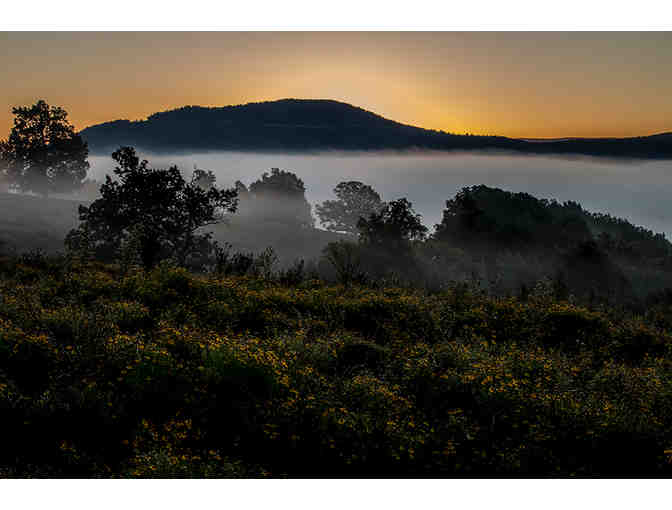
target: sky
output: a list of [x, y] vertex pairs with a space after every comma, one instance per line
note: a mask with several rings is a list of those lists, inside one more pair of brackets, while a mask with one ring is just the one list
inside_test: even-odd
[[64, 107], [78, 130], [94, 124], [119, 119], [141, 120], [153, 113], [187, 105], [220, 106], [286, 98], [333, 99], [349, 103], [403, 123], [450, 132], [544, 138], [576, 136], [636, 136], [672, 131], [672, 94], [668, 93], [672, 77], [672, 32], [272, 32], [7, 32], [0, 32], [0, 71], [0, 139], [8, 136], [13, 120], [11, 108], [45, 99], [49, 104]]

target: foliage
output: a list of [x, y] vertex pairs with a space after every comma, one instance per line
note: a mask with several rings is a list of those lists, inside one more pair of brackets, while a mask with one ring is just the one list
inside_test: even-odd
[[372, 214], [367, 218], [360, 218], [357, 225], [360, 234], [360, 238], [364, 243], [388, 247], [388, 248], [401, 247], [409, 241], [424, 239], [427, 229], [421, 222], [421, 217], [413, 211], [411, 204], [405, 197], [388, 203], [378, 212]]
[[366, 280], [366, 275], [361, 266], [361, 262], [357, 247], [354, 243], [345, 241], [329, 243], [323, 250], [324, 256], [336, 271], [338, 282], [347, 287], [353, 283], [364, 283]]
[[370, 186], [357, 181], [340, 182], [333, 190], [339, 200], [328, 200], [316, 206], [316, 213], [327, 230], [344, 232], [355, 235], [359, 233], [357, 225], [361, 218], [367, 219], [371, 214], [378, 213], [384, 206], [379, 194]]
[[43, 195], [53, 193], [68, 192], [79, 189], [89, 168], [87, 145], [67, 119], [67, 112], [59, 107], [50, 107], [45, 101], [41, 100], [31, 106], [13, 108], [14, 124], [7, 140], [0, 142], [0, 169], [6, 176], [11, 186], [23, 192], [33, 192]]
[[269, 246], [264, 250], [256, 254], [252, 252], [234, 252], [230, 243], [220, 245], [216, 241], [214, 244], [214, 263], [212, 266], [212, 273], [220, 277], [225, 276], [241, 276], [248, 275], [267, 280], [274, 280], [276, 275], [275, 267], [278, 261], [278, 257], [273, 248]]
[[[85, 224], [69, 237], [73, 253], [55, 259], [39, 251], [0, 259], [0, 402], [6, 434], [0, 439], [0, 472], [8, 476], [202, 477], [311, 476], [670, 476], [672, 441], [672, 312], [670, 292], [658, 293], [638, 313], [600, 303], [584, 306], [571, 294], [582, 284], [604, 288], [627, 287], [623, 274], [600, 243], [583, 237], [590, 224], [577, 204], [557, 205], [482, 187], [462, 193], [433, 240], [419, 243], [425, 232], [407, 199], [392, 202], [360, 223], [361, 242], [328, 243], [323, 256], [336, 275], [330, 284], [308, 275], [303, 262], [277, 272], [275, 251], [233, 253], [233, 245], [212, 243], [203, 235], [211, 272], [195, 274], [164, 255], [158, 264], [141, 264], [147, 240], [183, 217], [166, 206], [171, 192], [190, 186], [198, 204], [217, 190], [179, 179], [179, 172], [152, 170], [130, 150], [116, 152], [122, 183], [107, 182], [103, 198], [127, 197], [120, 191], [129, 181], [132, 201], [119, 200], [121, 218], [131, 218], [118, 236], [116, 264], [108, 265], [94, 260], [103, 238]], [[557, 254], [566, 270], [520, 291], [520, 298], [462, 282], [420, 290], [425, 265], [467, 272], [480, 253], [454, 244], [523, 247], [551, 238], [561, 231], [567, 235], [542, 255]], [[519, 266], [529, 266], [530, 259], [513, 256]], [[495, 212], [518, 209], [505, 220]], [[486, 271], [498, 262], [483, 257]], [[148, 182], [167, 192], [150, 193]], [[278, 181], [297, 183], [290, 174]], [[175, 244], [159, 247], [176, 253]]]
[[210, 171], [198, 169], [195, 165], [193, 175], [193, 182], [198, 186], [207, 191], [214, 186], [216, 181], [216, 177], [214, 173]]
[[591, 239], [591, 234], [586, 223], [585, 211], [575, 202], [566, 202], [561, 205], [554, 201], [539, 199], [525, 193], [513, 193], [481, 185], [464, 188], [452, 199], [447, 201], [443, 216], [442, 222], [435, 227], [436, 231], [434, 235], [436, 239], [462, 244], [483, 243], [505, 247], [568, 247]]
[[296, 261], [286, 269], [281, 269], [278, 274], [278, 282], [283, 285], [291, 286], [295, 286], [303, 283], [307, 276], [305, 261], [302, 258]]
[[274, 272], [274, 267], [279, 259], [272, 247], [267, 247], [264, 251], [259, 254], [256, 258], [253, 265], [253, 275], [266, 280], [273, 278]]
[[425, 476], [670, 476], [668, 453], [672, 444], [672, 339], [662, 301], [650, 319], [609, 308], [590, 310], [556, 298], [541, 285], [524, 300], [489, 297], [462, 284], [433, 294], [391, 287], [374, 289], [352, 283], [349, 287], [302, 281], [291, 287], [266, 278], [193, 275], [164, 262], [148, 272], [139, 270], [123, 275], [116, 266], [34, 257], [2, 261], [0, 284], [0, 399], [5, 433], [0, 441], [0, 472], [9, 477], [94, 477]]
[[101, 197], [88, 206], [79, 206], [80, 227], [69, 234], [66, 244], [72, 248], [77, 246], [78, 240], [84, 231], [100, 252], [117, 254], [132, 232], [136, 235], [139, 247], [139, 257], [146, 268], [151, 267], [160, 259], [172, 256], [182, 265], [186, 265], [188, 259], [209, 250], [210, 233], [200, 233], [203, 227], [223, 221], [225, 213], [235, 212], [237, 204], [236, 190], [230, 189], [219, 189], [213, 186], [206, 190], [198, 183], [202, 176], [196, 175], [189, 181], [185, 180], [178, 168], [174, 166], [166, 170], [149, 168], [146, 160], [140, 161], [133, 148], [125, 147], [113, 152], [112, 157], [118, 164], [114, 171], [119, 180], [113, 181], [108, 174], [105, 182], [100, 188]]
[[229, 242], [221, 245], [215, 240], [214, 247], [214, 262], [213, 271], [215, 275], [224, 276], [236, 275], [241, 276], [246, 274], [254, 264], [254, 254], [250, 253], [232, 252], [232, 246]]
[[[252, 209], [259, 218], [272, 218], [277, 221], [295, 224], [303, 228], [310, 228], [315, 224], [311, 212], [311, 207], [305, 196], [305, 184], [294, 172], [272, 168], [270, 172], [264, 172], [261, 177], [250, 185], [246, 193], [243, 185], [243, 196], [249, 200], [248, 208]], [[242, 183], [236, 187], [241, 188]]]
[[662, 233], [655, 234], [651, 231], [642, 227], [635, 226], [621, 218], [616, 218], [608, 214], [600, 213], [589, 213], [588, 223], [597, 234], [597, 242], [606, 252], [625, 257], [631, 260], [639, 261], [643, 259], [662, 259], [663, 263], [667, 262], [672, 254], [672, 246]]
[[672, 253], [672, 247], [662, 234], [655, 234], [641, 227], [635, 227], [625, 220], [614, 218], [607, 214], [586, 212], [577, 202], [568, 201], [561, 204], [554, 200], [538, 199], [526, 193], [515, 193], [481, 185], [463, 188], [453, 199], [447, 201], [441, 223], [435, 226], [434, 239], [464, 246], [483, 245], [508, 249], [553, 248], [569, 249], [590, 241], [595, 241], [606, 253], [620, 257], [624, 256], [635, 259], [644, 257], [661, 261]]

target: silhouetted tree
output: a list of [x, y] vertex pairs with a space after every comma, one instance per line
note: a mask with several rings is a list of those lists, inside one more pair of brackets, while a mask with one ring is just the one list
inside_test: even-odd
[[413, 211], [411, 203], [404, 197], [386, 204], [379, 212], [371, 214], [368, 218], [361, 218], [357, 225], [360, 235], [360, 240], [366, 244], [386, 246], [390, 247], [395, 246], [399, 247], [410, 241], [424, 239], [428, 229], [421, 223], [421, 216]]
[[201, 187], [203, 189], [207, 190], [213, 187], [216, 181], [216, 177], [212, 171], [208, 171], [201, 169], [199, 169], [194, 166], [193, 179], [194, 183]]
[[239, 180], [237, 180], [234, 185], [234, 186], [238, 193], [239, 197], [243, 195], [247, 195], [249, 192], [248, 188]]
[[141, 261], [145, 268], [150, 268], [163, 257], [174, 256], [179, 264], [185, 264], [188, 257], [198, 255], [210, 245], [211, 233], [198, 233], [201, 228], [223, 221], [226, 213], [234, 213], [237, 206], [237, 193], [235, 189], [219, 189], [214, 186], [205, 191], [197, 182], [197, 176], [193, 176], [190, 181], [186, 181], [177, 167], [173, 166], [166, 170], [149, 168], [146, 160], [140, 161], [133, 147], [123, 147], [113, 153], [112, 157], [118, 164], [114, 171], [119, 180], [113, 181], [108, 174], [100, 189], [101, 196], [88, 207], [79, 206], [79, 216], [82, 223], [78, 229], [71, 231], [66, 240], [67, 247], [74, 249], [80, 239], [87, 238], [103, 251], [117, 253], [123, 244], [133, 236], [139, 248]]
[[74, 128], [67, 120], [67, 112], [59, 107], [50, 107], [45, 101], [41, 100], [32, 106], [12, 108], [12, 112], [15, 116], [14, 125], [7, 140], [0, 143], [0, 159], [11, 186], [25, 192], [34, 192], [44, 195], [50, 193], [69, 192], [79, 188], [89, 168], [88, 158], [88, 147], [79, 134], [75, 133]]
[[480, 185], [464, 188], [452, 199], [447, 201], [441, 223], [435, 226], [434, 239], [447, 242], [492, 250], [496, 247], [516, 250], [527, 249], [533, 246], [551, 250], [556, 247], [569, 248], [591, 239], [592, 235], [588, 225], [590, 217], [576, 202], [566, 202], [562, 204], [544, 199], [538, 199], [526, 193], [515, 193]]
[[597, 294], [603, 297], [623, 299], [624, 297], [632, 295], [633, 290], [630, 283], [622, 271], [599, 246], [597, 242], [590, 240], [579, 244], [562, 256], [563, 268], [567, 275], [567, 286], [576, 294], [586, 296], [590, 294], [592, 289], [593, 298]]
[[468, 188], [463, 188], [453, 199], [446, 201], [446, 207], [443, 213], [442, 223], [435, 225], [435, 230], [434, 239], [441, 241], [466, 241], [476, 232], [479, 219], [483, 216], [484, 212], [478, 205], [477, 201], [472, 194], [472, 190]]
[[362, 218], [368, 218], [371, 214], [379, 212], [384, 206], [379, 194], [370, 186], [358, 181], [340, 182], [333, 190], [339, 200], [328, 200], [316, 206], [316, 213], [327, 230], [358, 234], [357, 223]]
[[311, 227], [315, 224], [311, 212], [311, 207], [305, 196], [305, 187], [303, 181], [293, 172], [272, 168], [270, 173], [266, 172], [262, 174], [261, 178], [249, 185], [249, 195], [255, 202], [253, 206], [257, 213], [275, 221], [295, 223], [302, 227]]
[[577, 215], [571, 215], [564, 218], [559, 221], [558, 244], [563, 247], [572, 247], [578, 244], [584, 243], [592, 240], [592, 235], [584, 219]]
[[262, 175], [261, 178], [251, 184], [249, 188], [250, 192], [259, 194], [264, 193], [275, 193], [294, 197], [298, 199], [304, 196], [305, 192], [305, 187], [303, 181], [293, 172], [282, 170], [278, 168], [272, 168], [270, 173], [265, 171]]
[[355, 243], [344, 241], [330, 242], [323, 250], [323, 256], [332, 266], [336, 273], [337, 278], [340, 283], [347, 287], [354, 283], [364, 283], [366, 280], [366, 275], [362, 267], [361, 255], [359, 248]]

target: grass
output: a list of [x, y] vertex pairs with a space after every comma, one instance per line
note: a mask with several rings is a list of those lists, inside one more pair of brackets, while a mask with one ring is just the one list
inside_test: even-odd
[[542, 476], [670, 475], [672, 440], [672, 388], [669, 333], [659, 316], [628, 316], [607, 308], [591, 310], [534, 293], [524, 302], [511, 298], [491, 298], [461, 287], [431, 294], [396, 288], [339, 287], [311, 280], [288, 287], [269, 279], [200, 277], [166, 264], [148, 273], [137, 270], [123, 277], [115, 266], [4, 258], [0, 264], [0, 402], [5, 430], [0, 441], [0, 474], [9, 477], [207, 477], [384, 476]]

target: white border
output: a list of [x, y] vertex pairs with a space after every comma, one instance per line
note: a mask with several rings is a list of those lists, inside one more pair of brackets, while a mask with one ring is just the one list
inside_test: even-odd
[[[494, 30], [502, 31], [521, 30], [672, 30], [672, 2], [656, 0], [629, 2], [571, 0], [559, 2], [522, 1], [464, 2], [417, 0], [404, 3], [402, 9], [391, 0], [381, 1], [342, 0], [337, 3], [309, 1], [235, 2], [193, 0], [186, 2], [119, 0], [100, 2], [90, 0], [40, 1], [3, 4], [0, 31], [21, 30], [136, 30], [140, 31], [239, 30]], [[621, 508], [652, 508], [669, 499], [664, 491], [668, 481], [617, 480], [340, 480], [146, 481], [0, 480], [3, 500], [7, 508], [37, 508], [100, 509], [141, 508], [178, 509], [228, 507], [283, 509], [311, 508], [347, 510], [354, 508], [404, 509], [445, 507], [514, 509]]]
[[442, 508], [496, 508], [500, 510], [566, 510], [570, 508], [657, 508], [666, 499], [663, 490], [667, 481], [598, 479], [594, 480], [518, 480], [506, 479], [424, 480], [373, 480], [115, 480], [38, 480], [0, 481], [4, 502], [9, 504], [8, 508], [50, 508], [118, 510], [122, 508], [140, 509], [153, 508], [184, 510], [195, 508], [236, 508], [290, 510], [306, 508], [328, 510], [373, 509], [400, 510]]
[[169, 2], [165, 0], [118, 0], [103, 2], [88, 0], [37, 0], [30, 2], [5, 2], [0, 23], [0, 30], [169, 30], [439, 30], [672, 30], [672, 8], [667, 0], [641, 0], [637, 2], [618, 2], [603, 0], [568, 0], [549, 2], [526, 0], [495, 0], [471, 2], [438, 0], [415, 0], [411, 2], [344, 0], [335, 3], [310, 0], [285, 0], [244, 2], [228, 2], [217, 0], [192, 0], [188, 2]]

